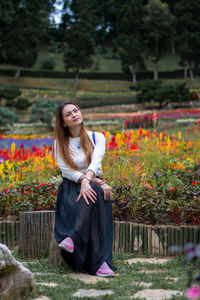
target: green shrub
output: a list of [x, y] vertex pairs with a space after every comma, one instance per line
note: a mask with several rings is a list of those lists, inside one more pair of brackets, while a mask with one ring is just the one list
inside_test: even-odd
[[48, 70], [52, 70], [54, 69], [56, 65], [55, 60], [55, 55], [52, 53], [51, 53], [42, 61], [41, 65], [41, 69]]
[[162, 85], [162, 81], [161, 80], [153, 81], [155, 80], [149, 81], [145, 81], [137, 83], [137, 84], [130, 87], [132, 89], [139, 91], [137, 95], [137, 101], [141, 103], [154, 101], [159, 103], [160, 108], [161, 108], [171, 102], [182, 102], [189, 101], [191, 98], [191, 94], [188, 87], [187, 88], [185, 83], [178, 83], [174, 84]]
[[0, 88], [0, 98], [3, 98], [7, 100], [12, 100], [21, 95], [21, 92], [19, 88], [17, 87], [9, 87], [5, 88]]
[[24, 110], [31, 106], [31, 104], [27, 98], [18, 98], [16, 102], [15, 101], [15, 106], [17, 109]]
[[32, 115], [30, 119], [30, 122], [36, 122], [40, 121], [45, 124], [50, 128], [52, 128], [52, 119], [55, 115], [57, 106], [54, 102], [50, 100], [46, 100], [42, 98], [41, 98], [36, 102], [35, 102], [32, 108]]
[[0, 107], [0, 126], [6, 126], [10, 124], [12, 125], [13, 123], [18, 121], [18, 116], [8, 108], [4, 107]]

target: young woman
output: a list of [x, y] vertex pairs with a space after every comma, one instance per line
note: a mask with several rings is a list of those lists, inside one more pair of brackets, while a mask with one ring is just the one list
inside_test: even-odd
[[102, 172], [101, 164], [105, 150], [105, 138], [103, 134], [98, 132], [89, 132], [85, 129], [82, 115], [78, 105], [71, 103], [64, 103], [58, 107], [56, 115], [56, 122], [54, 140], [54, 153], [58, 166], [62, 173], [63, 181], [60, 186], [58, 191], [55, 215], [55, 237], [59, 245], [62, 250], [62, 254], [65, 261], [78, 271], [86, 271], [92, 274], [105, 277], [114, 275], [112, 268], [112, 252], [113, 226], [112, 209], [111, 204], [112, 188], [99, 178]]

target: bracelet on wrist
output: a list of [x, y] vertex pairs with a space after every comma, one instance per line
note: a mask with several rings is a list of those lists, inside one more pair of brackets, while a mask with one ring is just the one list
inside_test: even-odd
[[88, 176], [84, 176], [83, 179], [87, 179], [90, 183], [91, 182], [91, 178]]
[[100, 186], [105, 184], [105, 181], [103, 179], [99, 184]]

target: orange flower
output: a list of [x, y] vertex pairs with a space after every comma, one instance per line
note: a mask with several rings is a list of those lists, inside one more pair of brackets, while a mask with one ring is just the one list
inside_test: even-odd
[[150, 188], [148, 189], [152, 189], [152, 186], [149, 184], [145, 184], [144, 186]]
[[198, 126], [194, 125], [193, 129], [196, 134], [197, 132], [197, 127]]

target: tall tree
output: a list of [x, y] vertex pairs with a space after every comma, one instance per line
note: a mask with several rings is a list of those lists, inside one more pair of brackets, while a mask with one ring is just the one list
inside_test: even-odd
[[70, 28], [67, 35], [67, 41], [68, 45], [66, 50], [64, 54], [64, 61], [66, 70], [72, 69], [75, 74], [75, 81], [74, 86], [76, 89], [78, 85], [78, 81], [80, 70], [82, 70], [90, 67], [93, 63], [92, 56], [94, 53], [94, 45], [95, 47], [94, 39], [92, 33], [93, 33], [92, 18], [92, 0], [73, 0], [70, 7], [72, 12], [72, 20]]
[[95, 40], [98, 46], [99, 45], [105, 47], [105, 46], [109, 46], [113, 48], [113, 50], [116, 50], [118, 36], [117, 35], [117, 28], [118, 10], [121, 0], [93, 0], [94, 13], [96, 20]]
[[[18, 67], [16, 73], [15, 78], [19, 77], [21, 68], [24, 67], [30, 67], [35, 64], [38, 55], [39, 47], [39, 43], [42, 38], [46, 32], [49, 24], [48, 15], [47, 11], [43, 10], [43, 2], [39, 0], [15, 1], [8, 0], [10, 5], [9, 7], [10, 11], [8, 12], [10, 16], [8, 20], [6, 17], [2, 18], [2, 21], [4, 21], [4, 27], [1, 33], [0, 40], [0, 52], [2, 53], [0, 57], [0, 62], [8, 63], [14, 65]], [[2, 11], [1, 16], [6, 13], [6, 6], [4, 2], [3, 5], [1, 4]]]
[[177, 49], [179, 54], [181, 58], [181, 62], [189, 69], [190, 73], [190, 77], [194, 86], [194, 69], [199, 66], [200, 60], [200, 20], [199, 16], [200, 6], [200, 2], [198, 1], [195, 2], [195, 6], [192, 0], [182, 0], [175, 5], [176, 16], [175, 22], [176, 24], [176, 33]]
[[123, 68], [128, 68], [132, 75], [132, 80], [135, 85], [136, 81], [136, 74], [139, 69], [144, 63], [143, 37], [143, 23], [144, 11], [143, 0], [136, 0], [134, 1], [130, 0], [126, 0], [122, 6], [119, 12], [119, 16], [118, 20], [119, 24], [118, 31], [119, 37], [120, 53], [120, 57], [122, 64]]
[[158, 70], [157, 66], [158, 62], [163, 55], [171, 48], [172, 34], [173, 33], [172, 29], [172, 25], [173, 17], [171, 13], [167, 4], [163, 3], [159, 0], [149, 0], [149, 3], [145, 7], [146, 12], [144, 21], [145, 23], [145, 45], [147, 57], [154, 65], [154, 79], [157, 80], [158, 78]]

